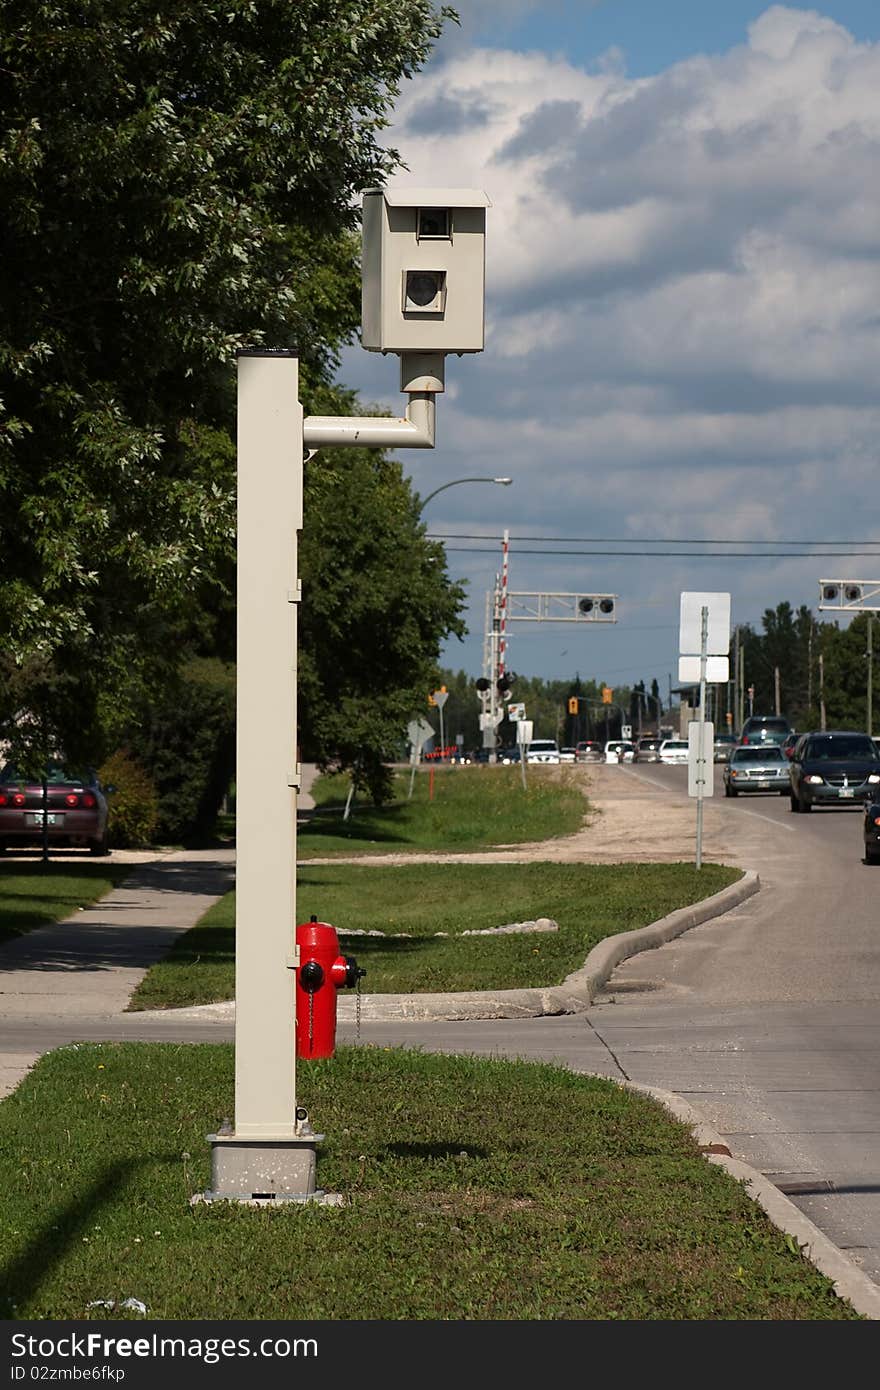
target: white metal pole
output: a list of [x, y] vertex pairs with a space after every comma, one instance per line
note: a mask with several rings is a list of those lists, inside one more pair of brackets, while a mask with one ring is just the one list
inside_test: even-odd
[[708, 624], [708, 606], [703, 606], [701, 610], [700, 690], [699, 697], [698, 730], [697, 801], [696, 848], [695, 866], [699, 870], [702, 866], [703, 798], [703, 789], [707, 763], [705, 753], [706, 676], [707, 666]]
[[303, 1112], [297, 1117], [295, 1073], [296, 905], [295, 901], [297, 758], [297, 539], [303, 523], [303, 413], [298, 397], [298, 362], [295, 352], [255, 351], [238, 354], [237, 660], [235, 1072], [234, 1132], [211, 1135], [213, 1188], [208, 1198], [301, 1200], [315, 1194], [315, 1137]]

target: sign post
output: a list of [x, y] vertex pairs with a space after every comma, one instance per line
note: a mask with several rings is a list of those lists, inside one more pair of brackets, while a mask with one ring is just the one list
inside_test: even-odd
[[442, 758], [445, 745], [444, 721], [443, 708], [448, 698], [448, 693], [444, 687], [439, 690], [432, 692], [432, 698], [434, 705], [438, 708], [440, 724], [440, 749]]
[[706, 721], [706, 680], [725, 684], [729, 678], [730, 593], [683, 592], [681, 596], [679, 682], [699, 680], [699, 704], [697, 721], [692, 721], [688, 731], [688, 794], [697, 800], [695, 868], [702, 868], [703, 799], [714, 794], [714, 725]]

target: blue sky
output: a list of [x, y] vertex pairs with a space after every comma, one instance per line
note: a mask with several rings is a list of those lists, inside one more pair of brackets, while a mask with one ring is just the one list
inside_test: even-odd
[[[569, 60], [588, 67], [614, 47], [622, 49], [628, 74], [635, 77], [655, 74], [685, 57], [701, 54], [722, 53], [742, 41], [748, 24], [769, 7], [760, 0], [551, 0], [539, 5], [519, 5], [514, 2], [485, 6], [461, 4], [459, 11], [465, 18], [465, 33], [482, 44], [502, 45], [520, 51], [564, 52]], [[871, 40], [878, 35], [878, 8], [876, 0], [841, 0], [815, 8], [846, 26], [856, 39]]]
[[[617, 624], [510, 624], [509, 667], [531, 675], [677, 683], [678, 615], [682, 590], [730, 592], [734, 622], [754, 622], [781, 600], [817, 606], [819, 578], [880, 576], [878, 469], [880, 349], [880, 6], [863, 0], [830, 0], [816, 7], [723, 0], [608, 0], [535, 4], [527, 0], [459, 0], [462, 26], [445, 35], [431, 64], [402, 90], [387, 137], [409, 166], [394, 179], [398, 185], [476, 187], [488, 192], [486, 351], [448, 362], [446, 394], [439, 400], [437, 449], [400, 458], [421, 496], [457, 477], [510, 475], [512, 487], [472, 484], [446, 489], [425, 508], [431, 532], [445, 539], [451, 574], [468, 582], [470, 635], [443, 650], [445, 665], [481, 673], [485, 596], [500, 569], [502, 533], [510, 533], [510, 589], [523, 592], [611, 592], [619, 595]], [[401, 411], [395, 365], [353, 347], [344, 356], [340, 377], [365, 396]], [[696, 541], [727, 541], [726, 556]], [[822, 553], [809, 541], [836, 541]]]

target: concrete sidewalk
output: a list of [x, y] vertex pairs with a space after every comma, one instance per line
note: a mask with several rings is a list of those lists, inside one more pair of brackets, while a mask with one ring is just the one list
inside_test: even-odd
[[[0, 945], [0, 1011], [6, 1023], [28, 1020], [50, 1023], [106, 1020], [119, 1017], [148, 968], [166, 954], [175, 938], [191, 927], [234, 882], [234, 849], [176, 852], [133, 867], [131, 876], [91, 908], [83, 909], [60, 922], [43, 926]], [[0, 1096], [9, 1093], [44, 1049], [12, 1053], [0, 1051]]]

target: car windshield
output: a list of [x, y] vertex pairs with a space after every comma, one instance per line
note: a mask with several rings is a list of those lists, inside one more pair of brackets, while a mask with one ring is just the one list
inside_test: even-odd
[[670, 740], [661, 745], [665, 750], [679, 750], [688, 748], [688, 743], [683, 740], [679, 741], [675, 740]]
[[[90, 785], [94, 780], [92, 774], [84, 774], [75, 770], [69, 770], [58, 764], [53, 764], [46, 769], [45, 778], [48, 785], [58, 785], [73, 783]], [[39, 783], [42, 779], [40, 775], [32, 777], [20, 772], [13, 764], [7, 764], [0, 772], [0, 783]]]
[[531, 742], [529, 746], [531, 751], [557, 751], [557, 745], [555, 741], [551, 740], [537, 740]]
[[735, 749], [732, 755], [732, 761], [739, 763], [757, 763], [766, 764], [775, 762], [780, 763], [786, 762], [785, 756], [780, 748], [774, 746], [766, 748], [749, 747]]
[[811, 739], [805, 750], [805, 755], [809, 760], [837, 761], [853, 759], [861, 760], [877, 758], [877, 750], [872, 739], [866, 735], [822, 735]]

